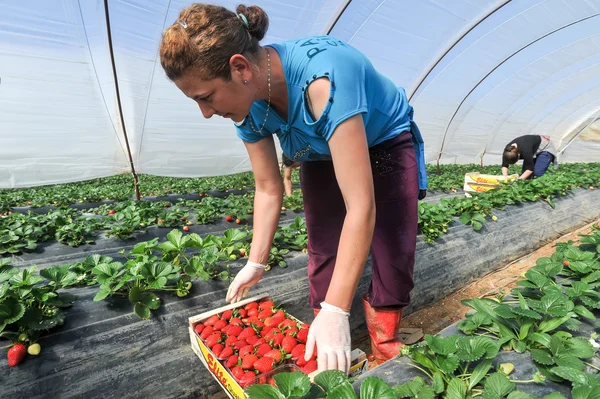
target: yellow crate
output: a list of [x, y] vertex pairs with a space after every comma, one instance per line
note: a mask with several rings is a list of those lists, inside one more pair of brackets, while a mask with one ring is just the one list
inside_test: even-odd
[[517, 179], [518, 175], [514, 174], [509, 176], [497, 175], [492, 175], [482, 174], [478, 172], [471, 172], [465, 174], [465, 184], [471, 184], [469, 183], [480, 184], [486, 184], [497, 185], [504, 181], [513, 181]]

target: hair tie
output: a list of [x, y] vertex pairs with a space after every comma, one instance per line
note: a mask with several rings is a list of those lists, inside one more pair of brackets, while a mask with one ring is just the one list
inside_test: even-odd
[[245, 15], [241, 13], [238, 13], [237, 16], [244, 24], [246, 28], [250, 28], [249, 27], [248, 21]]
[[186, 22], [184, 21], [176, 21], [177, 25], [178, 23], [182, 28], [186, 29], [188, 26]]

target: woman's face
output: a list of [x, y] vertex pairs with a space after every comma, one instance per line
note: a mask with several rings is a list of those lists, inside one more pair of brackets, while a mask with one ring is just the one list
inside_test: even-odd
[[180, 78], [174, 81], [177, 87], [188, 97], [194, 100], [198, 105], [202, 113], [205, 118], [211, 118], [214, 114], [229, 119], [239, 123], [248, 115], [252, 104], [254, 100], [254, 94], [251, 88], [243, 82], [242, 76], [238, 73], [233, 73], [231, 81], [226, 81], [221, 78], [217, 78], [210, 80], [201, 80], [192, 70]]

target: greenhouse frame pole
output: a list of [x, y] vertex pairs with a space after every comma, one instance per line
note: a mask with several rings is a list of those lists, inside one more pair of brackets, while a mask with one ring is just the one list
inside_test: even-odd
[[108, 0], [104, 0], [105, 15], [109, 50], [111, 61], [114, 80], [115, 85], [115, 89], [119, 115], [122, 129], [126, 145], [129, 161], [134, 182], [136, 200], [140, 200], [139, 182], [137, 173], [136, 173], [134, 164], [127, 133], [122, 109], [117, 73], [112, 41], [112, 37], [111, 33]]

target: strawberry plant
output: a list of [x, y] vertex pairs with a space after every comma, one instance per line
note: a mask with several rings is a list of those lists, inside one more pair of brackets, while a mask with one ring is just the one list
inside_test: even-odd
[[[16, 342], [20, 334], [24, 334], [33, 340], [43, 331], [62, 325], [65, 319], [65, 315], [61, 309], [72, 305], [76, 297], [61, 290], [75, 283], [76, 277], [74, 273], [52, 269], [44, 269], [37, 276], [35, 266], [23, 269], [19, 269], [10, 265], [9, 260], [0, 261], [0, 328], [1, 336], [8, 338]], [[44, 278], [48, 280], [48, 284], [42, 285]]]
[[299, 211], [304, 209], [303, 198], [302, 191], [299, 189], [293, 190], [293, 191], [291, 196], [284, 196], [283, 201], [283, 206], [288, 209], [295, 211]]

